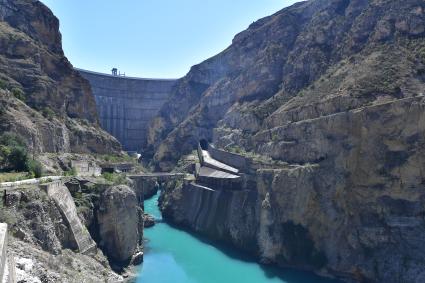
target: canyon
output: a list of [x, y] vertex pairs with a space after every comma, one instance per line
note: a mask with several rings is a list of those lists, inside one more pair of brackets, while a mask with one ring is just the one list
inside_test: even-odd
[[[170, 98], [150, 125], [148, 139], [149, 145], [154, 148], [153, 160], [158, 169], [171, 170], [197, 147], [200, 140], [209, 141], [217, 147], [251, 160], [247, 169], [230, 162], [236, 158], [228, 158], [225, 163], [239, 170], [239, 190], [217, 175], [216, 180], [206, 182], [202, 175], [164, 191], [161, 197], [161, 209], [166, 220], [218, 241], [229, 244], [254, 255], [262, 262], [283, 267], [289, 266], [355, 282], [422, 282], [424, 277], [422, 249], [423, 219], [424, 118], [425, 8], [423, 1], [377, 1], [347, 0], [319, 1], [300, 2], [271, 16], [260, 20], [235, 37], [231, 46], [221, 53], [192, 68], [188, 74], [178, 82]], [[199, 155], [198, 163], [204, 162]]]
[[[193, 67], [186, 76], [177, 80], [148, 79], [112, 76], [74, 68], [63, 53], [58, 21], [42, 2], [29, 0], [0, 0], [0, 133], [11, 132], [23, 136], [29, 151], [43, 164], [45, 172], [59, 175], [58, 179], [38, 179], [37, 183], [0, 186], [0, 222], [7, 222], [8, 235], [0, 226], [1, 244], [19, 261], [17, 275], [49, 282], [110, 282], [132, 280], [131, 266], [142, 263], [144, 221], [156, 222], [144, 214], [144, 198], [153, 197], [160, 188], [159, 207], [167, 224], [246, 253], [262, 264], [282, 268], [293, 268], [349, 282], [425, 282], [423, 237], [424, 233], [425, 181], [425, 3], [421, 0], [313, 0], [297, 3], [250, 25], [248, 29], [235, 36], [231, 45], [221, 53]], [[125, 154], [123, 150], [141, 153], [143, 164]], [[3, 252], [0, 269], [5, 265]]]

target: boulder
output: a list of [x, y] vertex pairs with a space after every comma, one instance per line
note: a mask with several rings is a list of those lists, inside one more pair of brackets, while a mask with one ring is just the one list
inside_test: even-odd
[[139, 221], [138, 204], [135, 192], [125, 185], [119, 185], [107, 189], [101, 194], [97, 216], [99, 227], [100, 245], [110, 260], [116, 263], [122, 263], [130, 261], [133, 255], [138, 252], [140, 235], [139, 230]]
[[143, 217], [144, 223], [144, 227], [147, 228], [151, 227], [155, 225], [155, 220], [153, 216], [148, 214], [144, 214]]

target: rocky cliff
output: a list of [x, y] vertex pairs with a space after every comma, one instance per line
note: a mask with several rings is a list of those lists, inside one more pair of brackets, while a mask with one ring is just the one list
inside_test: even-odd
[[257, 21], [246, 30], [235, 37], [231, 46], [221, 53], [196, 66], [178, 83], [175, 91], [151, 125], [148, 137], [149, 143], [155, 152], [154, 158], [159, 168], [170, 169], [182, 153], [190, 153], [200, 138], [215, 139], [223, 146], [235, 145], [250, 150], [257, 149], [250, 137], [261, 131], [295, 122], [346, 111], [377, 103], [387, 102], [419, 95], [424, 92], [424, 2], [419, 0], [395, 1], [367, 0], [314, 0], [298, 3], [271, 16]]
[[0, 120], [0, 131], [11, 131], [19, 133], [28, 140], [28, 146], [38, 152], [92, 152], [107, 153], [120, 151], [120, 145], [116, 140], [100, 129], [96, 112], [95, 102], [88, 82], [75, 71], [64, 55], [61, 44], [61, 36], [59, 32], [59, 23], [48, 8], [38, 1], [28, 0], [1, 0], [0, 5]]
[[262, 160], [273, 160], [272, 165], [251, 168], [251, 178], [255, 181], [240, 191], [208, 190], [191, 183], [181, 184], [164, 192], [161, 205], [166, 219], [253, 253], [264, 262], [307, 269], [349, 280], [368, 282], [422, 282], [424, 278], [422, 236], [425, 223], [423, 219], [424, 142], [425, 40], [425, 2], [417, 0], [398, 1], [364, 0], [318, 0], [299, 3], [252, 24], [249, 29], [236, 36], [231, 46], [220, 54], [194, 67], [179, 83], [175, 94], [151, 126], [150, 142], [155, 151], [154, 157], [158, 168], [171, 169], [181, 154], [191, 152], [200, 138], [204, 138], [223, 148]]
[[143, 236], [143, 211], [140, 207], [135, 192], [125, 185], [118, 186], [109, 188], [102, 193], [99, 201], [100, 205], [97, 212], [97, 216], [99, 228], [100, 241], [103, 249], [112, 261], [119, 263], [124, 263], [128, 265], [134, 255], [138, 252], [139, 244], [141, 244]]

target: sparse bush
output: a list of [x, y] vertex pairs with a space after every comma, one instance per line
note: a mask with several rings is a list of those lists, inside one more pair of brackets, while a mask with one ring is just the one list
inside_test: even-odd
[[55, 115], [55, 113], [52, 109], [48, 107], [44, 107], [41, 112], [44, 117], [48, 119], [52, 119]]
[[0, 89], [7, 89], [8, 84], [4, 80], [0, 80]]
[[23, 90], [22, 90], [19, 88], [13, 88], [11, 91], [14, 96], [18, 99], [22, 101], [25, 101], [25, 96]]
[[106, 173], [102, 173], [102, 177], [106, 180], [113, 183], [113, 184], [118, 185], [124, 184], [124, 185], [128, 184], [125, 174], [112, 173], [104, 172]]
[[27, 168], [27, 166], [28, 154], [25, 148], [21, 147], [12, 147], [10, 151], [10, 153], [7, 158], [11, 170], [15, 170], [21, 172], [21, 171], [25, 171]]
[[26, 168], [26, 162], [28, 154], [26, 148], [25, 142], [23, 141], [22, 137], [17, 135], [13, 133], [5, 133], [0, 136], [0, 169], [8, 171], [24, 171]]
[[133, 157], [127, 154], [119, 155], [105, 154], [107, 155], [100, 155], [99, 158], [102, 159], [106, 162], [114, 163], [123, 162], [136, 162], [137, 160]]
[[18, 221], [16, 214], [4, 209], [2, 209], [0, 213], [0, 222], [5, 223], [6, 223], [11, 226], [15, 225]]
[[41, 163], [35, 160], [29, 159], [26, 162], [26, 168], [35, 178], [39, 178], [42, 177], [43, 173], [43, 168]]
[[72, 167], [70, 170], [64, 171], [64, 176], [75, 176], [77, 175], [77, 171], [76, 171], [75, 167]]
[[5, 133], [0, 136], [0, 170], [8, 172], [14, 171], [17, 172], [29, 172], [30, 176], [35, 177], [41, 177], [43, 172], [43, 168], [40, 162], [30, 159], [27, 149], [27, 147], [22, 137], [16, 134], [12, 133]]

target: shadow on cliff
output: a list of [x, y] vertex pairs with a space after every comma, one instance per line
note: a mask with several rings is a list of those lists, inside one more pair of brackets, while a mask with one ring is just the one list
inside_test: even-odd
[[237, 260], [249, 263], [255, 263], [259, 265], [263, 271], [266, 277], [271, 279], [278, 278], [286, 283], [298, 283], [302, 282], [311, 283], [342, 283], [342, 281], [320, 277], [311, 272], [307, 271], [298, 270], [290, 268], [281, 268], [274, 265], [267, 265], [259, 263], [257, 259], [251, 254], [238, 250], [230, 244], [228, 244], [209, 239], [207, 237], [189, 230], [184, 225], [176, 225], [163, 219], [157, 222], [157, 224], [166, 224], [173, 228], [189, 234], [206, 245], [211, 245], [218, 249], [227, 256]]

